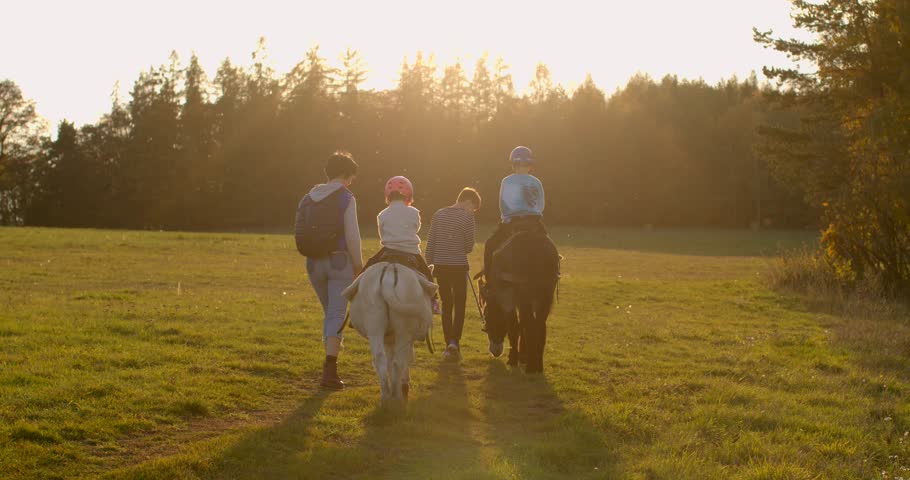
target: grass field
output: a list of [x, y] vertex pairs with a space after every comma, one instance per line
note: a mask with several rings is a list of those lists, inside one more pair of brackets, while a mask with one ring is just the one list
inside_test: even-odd
[[[400, 418], [377, 410], [378, 392], [366, 341], [350, 331], [339, 364], [349, 389], [331, 394], [316, 389], [322, 359], [320, 310], [309, 287], [303, 265], [288, 236], [32, 229], [0, 229], [0, 478], [296, 478], [513, 479], [582, 478], [677, 479], [910, 479], [910, 321], [900, 317], [841, 316], [810, 308], [805, 300], [769, 290], [762, 278], [777, 250], [813, 241], [811, 234], [778, 232], [594, 230], [559, 228], [552, 234], [566, 257], [559, 302], [550, 321], [544, 375], [528, 377], [488, 355], [475, 309], [470, 304], [462, 365], [451, 365], [419, 349], [407, 414]], [[377, 248], [373, 239], [364, 245], [368, 254]]]

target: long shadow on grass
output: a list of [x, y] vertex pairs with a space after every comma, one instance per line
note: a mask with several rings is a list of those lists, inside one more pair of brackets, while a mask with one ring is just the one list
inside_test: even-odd
[[211, 470], [203, 474], [203, 478], [300, 478], [300, 472], [296, 470], [299, 465], [298, 455], [309, 447], [311, 430], [316, 416], [319, 412], [329, 393], [324, 391], [318, 391], [308, 398], [278, 425], [255, 431], [245, 435], [225, 452], [212, 461], [208, 466]]
[[494, 478], [487, 475], [480, 464], [480, 442], [474, 437], [473, 432], [477, 419], [470, 407], [469, 392], [465, 377], [466, 373], [459, 364], [442, 361], [436, 367], [436, 379], [432, 384], [415, 387], [417, 394], [408, 406], [406, 415], [392, 411], [377, 409], [366, 417], [367, 432], [355, 448], [379, 460], [370, 464], [371, 470], [357, 472], [350, 478], [439, 479], [469, 479]]
[[489, 364], [485, 388], [486, 401], [482, 410], [487, 428], [486, 437], [499, 450], [494, 463], [503, 463], [506, 476], [518, 478], [619, 478], [618, 459], [615, 448], [607, 444], [605, 433], [582, 414], [566, 408], [545, 375], [528, 375], [499, 361], [492, 360]]
[[[478, 466], [479, 442], [472, 438], [468, 391], [463, 372], [455, 364], [440, 364], [434, 384], [415, 386], [406, 412], [378, 408], [378, 387], [365, 396], [376, 403], [363, 418], [363, 410], [350, 412], [346, 428], [338, 428], [339, 423], [344, 424], [345, 411], [319, 411], [326, 394], [320, 394], [309, 399], [281, 424], [247, 435], [214, 462], [215, 470], [203, 476], [207, 478], [267, 478], [272, 479], [375, 478], [484, 478], [483, 471], [470, 471]], [[362, 421], [365, 430], [362, 436], [350, 435]], [[337, 394], [352, 396], [356, 393], [352, 390]], [[324, 415], [335, 419], [320, 419]]]
[[[366, 397], [377, 402], [362, 419], [363, 410], [351, 412], [350, 424], [363, 424], [362, 435], [348, 435], [354, 428], [337, 428], [342, 411], [326, 412], [322, 405], [326, 394], [313, 395], [280, 425], [248, 434], [210, 464], [214, 469], [202, 475], [207, 478], [319, 479], [324, 478], [367, 479], [388, 478], [403, 479], [602, 478], [619, 478], [616, 445], [609, 445], [606, 438], [615, 438], [580, 413], [567, 409], [545, 376], [529, 376], [505, 366], [501, 360], [490, 360], [485, 375], [463, 369], [456, 364], [439, 363], [433, 383], [415, 386], [406, 413], [383, 410], [378, 407], [378, 391]], [[473, 408], [467, 380], [480, 380], [479, 409]], [[321, 419], [332, 414], [336, 420]], [[354, 395], [352, 390], [339, 395]]]

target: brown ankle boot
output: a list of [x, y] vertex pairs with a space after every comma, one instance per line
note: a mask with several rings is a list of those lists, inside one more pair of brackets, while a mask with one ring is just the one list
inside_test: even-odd
[[339, 377], [337, 371], [337, 362], [330, 362], [326, 361], [324, 364], [322, 378], [320, 385], [324, 388], [334, 390], [340, 390], [344, 388], [344, 383]]

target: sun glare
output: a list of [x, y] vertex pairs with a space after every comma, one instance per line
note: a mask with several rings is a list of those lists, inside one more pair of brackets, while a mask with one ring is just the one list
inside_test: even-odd
[[[260, 36], [266, 36], [270, 60], [279, 74], [289, 71], [312, 45], [319, 44], [321, 54], [334, 64], [348, 47], [361, 52], [369, 72], [364, 88], [385, 89], [395, 88], [403, 58], [413, 59], [418, 51], [433, 55], [439, 68], [460, 61], [470, 79], [476, 60], [487, 54], [492, 65], [499, 56], [510, 66], [517, 91], [526, 89], [539, 62], [547, 64], [555, 81], [570, 90], [589, 74], [602, 89], [612, 92], [639, 71], [658, 78], [670, 74], [713, 82], [735, 74], [741, 77], [782, 60], [780, 55], [763, 50], [751, 40], [751, 27], [773, 28], [780, 33], [791, 32], [788, 0], [765, 0], [731, 3], [717, 0], [643, 2], [561, 2], [561, 9], [544, 2], [461, 2], [457, 9], [445, 4], [412, 1], [331, 3], [240, 2], [157, 2], [154, 7], [101, 0], [80, 3], [47, 1], [19, 2], [6, 7], [15, 18], [37, 18], [50, 9], [57, 14], [46, 19], [42, 36], [35, 38], [30, 22], [16, 22], [0, 32], [4, 44], [18, 43], [21, 47], [0, 52], [0, 77], [13, 78], [38, 102], [38, 111], [55, 123], [65, 117], [80, 123], [92, 122], [109, 108], [109, 93], [118, 80], [124, 99], [140, 71], [166, 62], [170, 51], [176, 50], [184, 62], [196, 51], [210, 78], [225, 57], [245, 66]], [[62, 85], [57, 79], [62, 72], [79, 72]]]

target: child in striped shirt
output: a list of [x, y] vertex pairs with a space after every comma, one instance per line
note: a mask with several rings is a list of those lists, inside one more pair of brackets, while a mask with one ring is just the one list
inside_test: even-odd
[[443, 356], [448, 359], [457, 359], [460, 355], [459, 345], [464, 323], [467, 285], [469, 268], [467, 254], [471, 253], [475, 244], [476, 229], [474, 214], [481, 206], [481, 196], [472, 188], [466, 187], [459, 194], [454, 205], [440, 209], [433, 215], [427, 242], [426, 257], [427, 263], [434, 265], [433, 272], [439, 286], [439, 291], [442, 302], [442, 325], [447, 346]]

